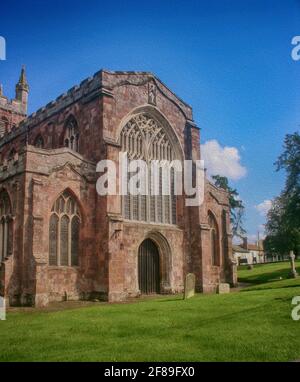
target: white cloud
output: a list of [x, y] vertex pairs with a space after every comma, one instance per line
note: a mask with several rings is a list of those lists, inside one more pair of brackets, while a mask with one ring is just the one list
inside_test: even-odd
[[255, 206], [255, 209], [259, 212], [261, 216], [266, 216], [272, 205], [272, 201], [270, 200], [264, 200], [263, 202]]
[[210, 140], [201, 145], [202, 159], [204, 159], [204, 163], [209, 175], [218, 175], [225, 176], [230, 179], [237, 180], [245, 176], [247, 172], [246, 168], [242, 166], [240, 162], [241, 158], [238, 149], [234, 147], [229, 147], [227, 146], [223, 147], [219, 144], [217, 140]]

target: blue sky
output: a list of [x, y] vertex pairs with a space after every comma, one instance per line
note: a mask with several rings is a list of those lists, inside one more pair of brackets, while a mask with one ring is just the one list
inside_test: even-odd
[[[299, 130], [300, 118], [300, 61], [291, 60], [292, 37], [300, 34], [300, 1], [293, 0], [279, 1], [256, 0], [230, 1], [157, 0], [147, 1], [78, 1], [74, 0], [22, 1], [11, 0], [0, 5], [0, 35], [5, 37], [7, 44], [7, 61], [0, 61], [0, 81], [4, 86], [5, 95], [13, 97], [15, 84], [22, 64], [26, 64], [28, 79], [31, 87], [29, 112], [34, 111], [82, 80], [102, 68], [113, 70], [133, 70], [152, 71], [176, 93], [193, 107], [195, 120], [201, 128], [202, 143], [216, 139], [220, 155], [233, 154], [237, 162], [237, 168], [246, 168], [244, 177], [232, 176], [232, 185], [237, 188], [246, 205], [246, 227], [250, 235], [254, 235], [266, 219], [253, 207], [277, 195], [283, 187], [284, 174], [276, 173], [273, 164], [280, 152], [285, 134]], [[239, 151], [223, 150], [225, 146], [235, 148]]]

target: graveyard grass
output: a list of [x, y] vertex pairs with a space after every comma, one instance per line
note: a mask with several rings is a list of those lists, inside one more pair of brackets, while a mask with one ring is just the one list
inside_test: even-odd
[[9, 311], [7, 321], [0, 321], [0, 361], [7, 361], [292, 361], [300, 358], [300, 321], [293, 321], [291, 317], [291, 301], [294, 296], [300, 295], [300, 279], [287, 279], [289, 263], [272, 264], [255, 266], [253, 270], [239, 270], [240, 278], [251, 285], [244, 290], [224, 295], [198, 295], [188, 300], [182, 300], [182, 296], [167, 296], [126, 304], [113, 304], [97, 303], [78, 308], [73, 307], [65, 310], [41, 309], [22, 309]]

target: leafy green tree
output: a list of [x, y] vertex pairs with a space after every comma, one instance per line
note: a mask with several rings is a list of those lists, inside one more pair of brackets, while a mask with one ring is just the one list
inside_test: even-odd
[[287, 174], [285, 193], [288, 194], [298, 191], [299, 193], [300, 185], [300, 136], [298, 132], [293, 133], [295, 134], [287, 134], [284, 141], [284, 151], [279, 157], [275, 164], [277, 167], [277, 171], [284, 169]]
[[218, 175], [214, 175], [212, 178], [215, 186], [221, 188], [225, 190], [229, 193], [229, 199], [230, 211], [232, 230], [233, 235], [237, 237], [241, 237], [241, 238], [245, 236], [246, 232], [243, 226], [243, 223], [245, 208], [241, 199], [240, 198], [237, 190], [230, 187], [229, 182], [227, 177], [222, 176]]
[[266, 228], [267, 236], [264, 242], [264, 248], [268, 253], [286, 254], [291, 247], [291, 239], [289, 233], [289, 228], [286, 219], [285, 211], [286, 205], [286, 201], [283, 194], [279, 196], [272, 201], [272, 206], [269, 211], [267, 216], [268, 220], [267, 221]]
[[298, 132], [286, 135], [284, 142], [284, 150], [275, 163], [277, 171], [285, 170], [286, 174], [286, 178], [285, 187], [281, 194], [273, 201], [272, 206], [268, 214], [268, 219], [266, 227], [267, 236], [265, 242], [265, 249], [268, 251], [282, 254], [287, 253], [292, 249], [298, 256], [300, 253], [300, 136]]

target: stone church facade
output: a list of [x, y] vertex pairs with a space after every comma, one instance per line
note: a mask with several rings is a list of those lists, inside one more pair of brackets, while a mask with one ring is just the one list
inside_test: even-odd
[[170, 161], [175, 158], [181, 161], [187, 159], [195, 161], [200, 159], [200, 130], [194, 123], [191, 107], [181, 100], [156, 77], [146, 72], [112, 72], [101, 70], [27, 118], [27, 107], [29, 88], [23, 68], [13, 101], [0, 94], [0, 293], [10, 305], [25, 305], [44, 306], [53, 301], [77, 299], [97, 299], [115, 302], [150, 293], [179, 293], [183, 291], [185, 275], [190, 272], [195, 274], [197, 292], [215, 292], [220, 282], [236, 284], [236, 272], [232, 254], [228, 194], [205, 180], [204, 203], [197, 207], [185, 207], [184, 196], [150, 197], [109, 195], [101, 197], [95, 189], [99, 175], [96, 171], [97, 163], [104, 158], [118, 162], [120, 152], [125, 151], [134, 158], [145, 157]]

